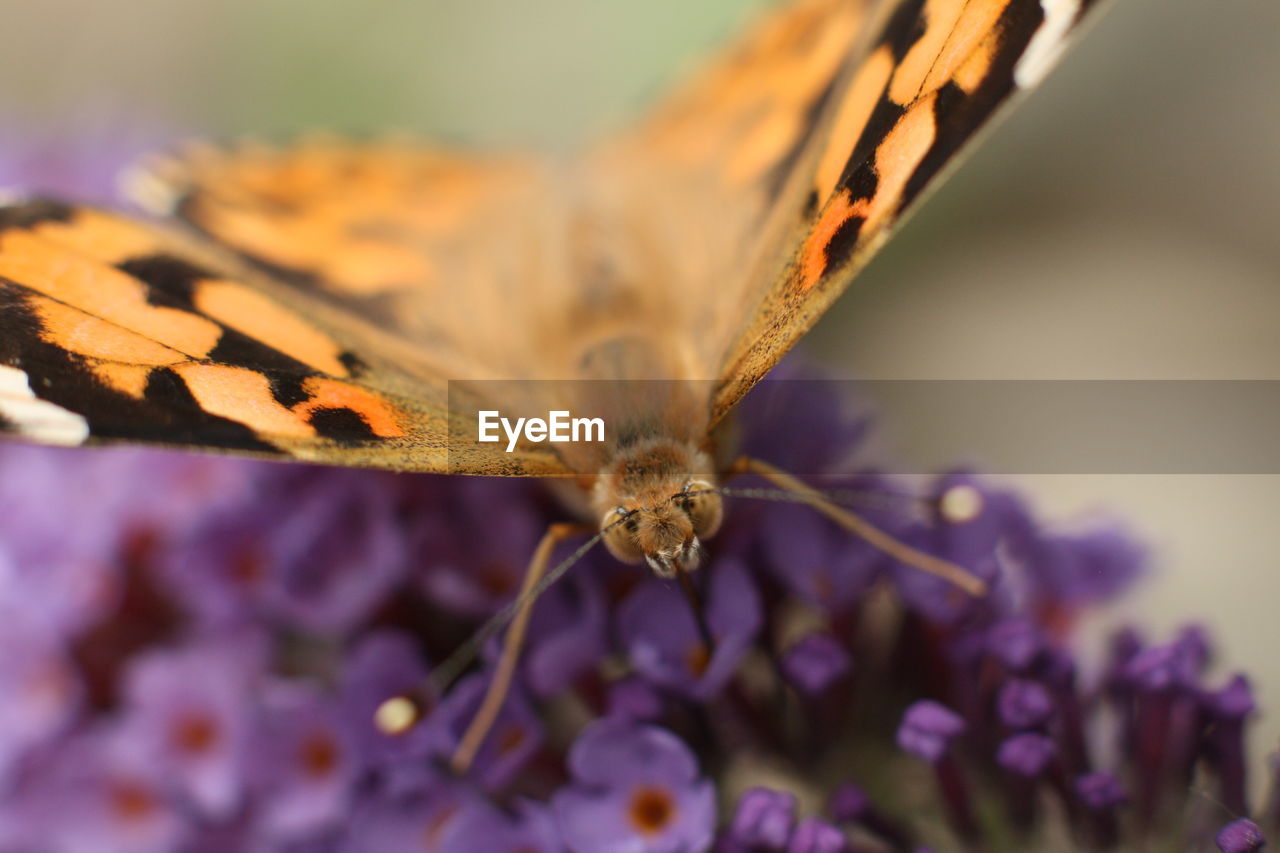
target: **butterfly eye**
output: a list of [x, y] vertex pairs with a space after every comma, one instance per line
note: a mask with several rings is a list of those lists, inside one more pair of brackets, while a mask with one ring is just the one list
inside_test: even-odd
[[616, 558], [623, 562], [634, 563], [642, 560], [643, 552], [635, 536], [637, 527], [634, 510], [619, 506], [605, 513], [601, 521], [601, 529], [605, 545]]
[[693, 523], [694, 531], [698, 537], [705, 538], [714, 534], [720, 525], [723, 514], [722, 500], [712, 484], [704, 480], [690, 480], [674, 498], [677, 503], [685, 512]]

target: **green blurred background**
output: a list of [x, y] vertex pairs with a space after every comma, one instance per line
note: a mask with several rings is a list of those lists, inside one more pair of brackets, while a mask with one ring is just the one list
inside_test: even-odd
[[[1272, 0], [1117, 0], [1062, 66], [925, 207], [814, 333], [810, 349], [841, 375], [886, 378], [1280, 378], [1280, 4]], [[6, 0], [0, 41], [0, 115], [9, 126], [103, 139], [180, 131], [194, 136], [281, 135], [312, 127], [357, 131], [407, 129], [463, 141], [560, 147], [618, 124], [763, 2], [756, 0], [470, 0], [347, 2], [328, 0]], [[1126, 605], [1160, 631], [1195, 617], [1211, 623], [1223, 640], [1225, 659], [1250, 669], [1272, 714], [1255, 730], [1258, 753], [1275, 746], [1280, 725], [1279, 629], [1280, 561], [1272, 534], [1280, 508], [1280, 476], [1112, 476], [1019, 477], [1049, 514], [1071, 519], [1094, 510], [1125, 518], [1154, 548], [1162, 574]]]

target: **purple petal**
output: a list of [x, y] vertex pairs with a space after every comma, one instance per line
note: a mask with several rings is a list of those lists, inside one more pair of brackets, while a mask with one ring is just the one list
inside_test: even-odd
[[[552, 803], [564, 841], [574, 853], [699, 853], [709, 848], [713, 839], [716, 816], [714, 787], [707, 780], [678, 787], [642, 786], [595, 790], [580, 788], [562, 789], [554, 795]], [[661, 798], [659, 809], [643, 805]]]
[[504, 812], [486, 802], [478, 801], [465, 806], [453, 820], [448, 833], [442, 839], [437, 853], [474, 853], [478, 851], [491, 851], [497, 853], [560, 853], [564, 848], [555, 820], [548, 806], [527, 801], [518, 802], [512, 814]]
[[428, 748], [429, 731], [422, 724], [400, 735], [387, 735], [375, 726], [375, 713], [385, 700], [416, 690], [423, 684], [429, 672], [411, 636], [385, 630], [370, 632], [351, 650], [342, 666], [341, 700], [344, 729], [350, 734], [359, 753], [366, 762], [381, 764], [392, 760], [424, 755]]
[[965, 731], [966, 727], [963, 718], [939, 703], [929, 700], [921, 700], [910, 706], [904, 714], [898, 729], [896, 738], [899, 746], [906, 751], [930, 763], [935, 763], [943, 757], [953, 740]]
[[997, 753], [997, 763], [1007, 770], [1020, 776], [1031, 777], [1040, 775], [1056, 756], [1056, 746], [1050, 738], [1036, 733], [1023, 733], [1008, 738], [1000, 746]]
[[729, 829], [731, 836], [744, 845], [777, 848], [783, 847], [790, 837], [795, 826], [797, 801], [795, 795], [785, 791], [759, 787], [749, 789], [740, 796]]
[[786, 848], [787, 853], [841, 853], [848, 850], [848, 840], [841, 830], [820, 818], [810, 817], [801, 821]]
[[1022, 679], [1012, 679], [1002, 687], [997, 700], [1001, 721], [1006, 725], [1015, 729], [1033, 728], [1045, 723], [1054, 711], [1053, 701], [1047, 689], [1040, 682]]
[[1093, 810], [1100, 811], [1114, 808], [1127, 802], [1128, 796], [1121, 782], [1114, 774], [1102, 770], [1081, 776], [1076, 781], [1075, 786], [1078, 794], [1087, 807]]
[[134, 661], [127, 676], [128, 713], [123, 724], [139, 751], [172, 779], [174, 784], [208, 817], [226, 817], [240, 804], [252, 695], [263, 668], [263, 645], [253, 634], [225, 637], [213, 637], [177, 650], [152, 651]]
[[650, 725], [634, 725], [621, 720], [605, 719], [589, 725], [574, 743], [569, 752], [569, 766], [574, 779], [579, 783], [590, 786], [609, 787], [642, 783], [660, 783], [679, 788], [692, 783], [699, 775], [698, 764], [692, 752], [680, 739], [665, 729]]
[[1215, 838], [1215, 842], [1222, 853], [1253, 853], [1262, 849], [1265, 845], [1266, 840], [1257, 824], [1247, 819], [1242, 818], [1229, 823], [1218, 832]]
[[265, 707], [254, 734], [253, 750], [250, 762], [256, 802], [255, 816], [262, 834], [278, 840], [299, 840], [337, 825], [347, 813], [359, 767], [352, 741], [342, 727], [337, 709], [327, 699], [310, 689], [297, 684], [270, 685], [265, 692]]
[[715, 649], [709, 656], [687, 601], [674, 585], [649, 577], [622, 603], [617, 615], [617, 630], [636, 669], [654, 683], [703, 701], [719, 693], [733, 675], [761, 624], [760, 598], [746, 570], [737, 561], [722, 561], [710, 569], [710, 589], [707, 602], [707, 619], [716, 641]]
[[805, 694], [815, 696], [823, 693], [852, 670], [853, 662], [847, 650], [834, 636], [825, 632], [815, 632], [806, 635], [791, 645], [782, 656], [781, 669], [790, 683]]

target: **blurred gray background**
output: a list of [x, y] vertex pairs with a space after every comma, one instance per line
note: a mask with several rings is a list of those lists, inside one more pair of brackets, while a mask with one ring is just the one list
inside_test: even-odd
[[[1276, 0], [1117, 0], [1064, 63], [905, 229], [812, 335], [811, 350], [840, 376], [881, 378], [1280, 378], [1280, 14]], [[331, 0], [9, 0], [0, 39], [0, 116], [8, 126], [105, 140], [168, 135], [286, 134], [313, 126], [358, 131], [398, 128], [487, 143], [561, 146], [620, 122], [758, 6], [757, 0], [505, 0], [342, 2]], [[1136, 614], [1160, 633], [1193, 618], [1209, 623], [1221, 639], [1225, 660], [1250, 670], [1272, 715], [1254, 729], [1257, 752], [1275, 747], [1280, 728], [1280, 665], [1276, 664], [1280, 563], [1272, 537], [1280, 502], [1280, 476], [1019, 476], [1047, 515], [1069, 523], [1098, 513], [1122, 518], [1153, 547], [1160, 575], [1130, 598], [1116, 618]]]

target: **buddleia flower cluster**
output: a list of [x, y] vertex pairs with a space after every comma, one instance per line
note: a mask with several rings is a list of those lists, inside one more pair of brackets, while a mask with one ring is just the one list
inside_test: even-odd
[[1254, 704], [1247, 677], [1215, 666], [1210, 630], [1196, 625], [1156, 638], [1129, 627], [1115, 634], [1100, 665], [1080, 657], [1086, 617], [1140, 583], [1145, 552], [1118, 525], [1068, 533], [1041, 519], [1020, 495], [962, 469], [912, 484], [851, 466], [870, 426], [841, 399], [784, 367], [765, 406], [749, 397], [740, 416], [742, 449], [794, 472], [829, 472], [814, 483], [853, 502], [876, 527], [983, 578], [991, 592], [977, 599], [846, 534], [806, 505], [730, 498], [728, 519], [697, 578], [709, 643], [680, 588], [594, 550], [538, 601], [514, 689], [467, 774], [452, 773], [448, 760], [477, 709], [497, 660], [497, 642], [486, 644], [471, 669], [430, 695], [418, 724], [392, 735], [374, 723], [386, 700], [423, 687], [441, 662], [515, 596], [536, 541], [567, 512], [540, 483], [325, 469], [153, 452], [0, 448], [0, 853], [463, 853], [916, 853], [920, 851], [1259, 850], [1280, 821], [1280, 802], [1251, 800], [1246, 732]]

